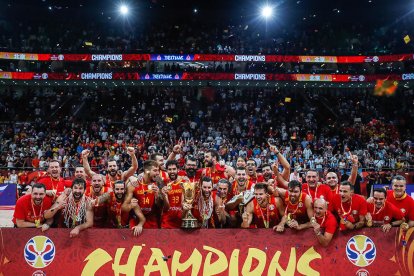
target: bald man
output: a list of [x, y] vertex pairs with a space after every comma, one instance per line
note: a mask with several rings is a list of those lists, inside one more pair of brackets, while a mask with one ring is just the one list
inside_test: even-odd
[[314, 202], [314, 212], [315, 216], [311, 220], [311, 224], [313, 228], [317, 238], [318, 242], [324, 247], [328, 246], [337, 230], [338, 226], [335, 216], [328, 210], [328, 204], [326, 200], [320, 198], [316, 198]]

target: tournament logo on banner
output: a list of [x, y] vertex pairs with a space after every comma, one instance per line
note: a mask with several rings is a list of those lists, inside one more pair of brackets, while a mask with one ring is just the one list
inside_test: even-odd
[[54, 259], [56, 251], [55, 252], [55, 247], [52, 241], [48, 237], [44, 236], [35, 236], [28, 241], [25, 246], [24, 251], [24, 257], [27, 263], [31, 266], [37, 269], [44, 268], [51, 264]]
[[356, 235], [351, 238], [348, 242], [346, 246], [346, 253], [348, 258], [350, 262], [359, 267], [364, 267], [368, 266], [374, 262], [376, 255], [376, 248], [374, 243], [369, 237], [362, 235]]

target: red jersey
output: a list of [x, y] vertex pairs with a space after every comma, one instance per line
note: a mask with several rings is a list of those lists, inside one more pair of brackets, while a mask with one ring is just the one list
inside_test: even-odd
[[251, 177], [252, 176], [248, 176], [248, 178], [247, 189], [251, 189], [256, 183], [265, 182], [263, 175], [261, 174], [256, 173], [256, 175]]
[[325, 184], [318, 183], [315, 188], [311, 188], [308, 184], [309, 183], [304, 183], [302, 186], [302, 191], [310, 196], [312, 200], [313, 203], [316, 198], [322, 198], [326, 200], [327, 202], [331, 202], [332, 200], [331, 196], [332, 194], [331, 190], [329, 186]]
[[[150, 186], [140, 181], [134, 191], [133, 196], [139, 201], [139, 205], [146, 219], [144, 226], [144, 228], [148, 228], [155, 229], [159, 228], [158, 225], [159, 212], [155, 207], [155, 195], [152, 189], [147, 188]], [[149, 185], [156, 185], [157, 184], [153, 183]]]
[[45, 185], [47, 191], [48, 190], [52, 190], [56, 191], [56, 193], [55, 197], [50, 197], [53, 201], [62, 193], [63, 193], [66, 187], [71, 187], [71, 181], [67, 181], [60, 177], [57, 179], [53, 179], [51, 176], [47, 175], [37, 180], [38, 183], [41, 183]]
[[16, 223], [16, 219], [22, 220], [35, 223], [37, 219], [40, 226], [45, 220], [43, 215], [45, 210], [50, 209], [52, 205], [52, 201], [50, 197], [45, 196], [41, 205], [36, 205], [32, 202], [32, 198], [31, 194], [23, 196], [17, 200], [15, 207], [14, 215], [12, 220], [15, 225]]
[[[93, 226], [98, 228], [102, 228], [106, 227], [108, 215], [107, 208], [107, 203], [103, 203], [99, 204], [97, 200], [94, 206], [93, 205], [94, 218], [94, 222]], [[103, 187], [98, 195], [95, 194], [92, 187], [91, 187], [85, 191], [85, 195], [91, 198], [92, 199], [97, 199], [97, 198], [105, 193], [107, 193], [109, 188], [105, 187]]]
[[178, 176], [185, 177], [189, 178], [190, 182], [199, 182], [201, 178], [201, 173], [196, 173], [196, 175], [195, 176], [190, 178], [187, 174], [185, 170], [179, 170], [178, 172]]
[[165, 183], [171, 182], [170, 181], [170, 180], [167, 172], [162, 170], [160, 170], [160, 174], [159, 174], [162, 179], [164, 182]]
[[374, 203], [367, 203], [367, 211], [371, 214], [373, 226], [379, 226], [390, 223], [394, 220], [401, 220], [405, 217], [401, 210], [394, 206], [394, 205], [387, 201], [385, 201], [385, 203], [383, 207], [377, 210]]
[[27, 172], [23, 172], [25, 173], [21, 173], [19, 176], [19, 181], [20, 185], [27, 185], [28, 183], [28, 176]]
[[315, 215], [315, 218], [317, 222], [320, 226], [322, 230], [322, 233], [327, 233], [334, 234], [336, 231], [338, 227], [338, 224], [336, 219], [334, 215], [329, 211], [327, 211], [324, 217], [316, 217]]
[[204, 171], [204, 175], [210, 177], [212, 180], [213, 184], [217, 184], [220, 179], [227, 179], [225, 175], [225, 168], [222, 167], [218, 164], [217, 163], [214, 169], [210, 167], [205, 168]]
[[[230, 197], [231, 195], [230, 199], [231, 198], [236, 195], [240, 194], [239, 189], [238, 190], [239, 186], [237, 180], [233, 181], [231, 184], [232, 189], [233, 190], [229, 191]], [[247, 188], [243, 191], [244, 192]]]
[[182, 220], [182, 200], [183, 190], [181, 186], [182, 180], [181, 179], [168, 183], [170, 184], [166, 185], [172, 188], [168, 191], [168, 201], [170, 206], [167, 211], [164, 210], [161, 217], [161, 228], [169, 229], [180, 228]]
[[253, 207], [254, 205], [252, 223], [255, 227], [256, 228], [272, 228], [277, 225], [280, 221], [279, 211], [277, 207], [277, 204], [276, 199], [274, 196], [270, 196], [268, 205], [264, 208], [260, 207], [255, 197], [253, 200]]
[[114, 180], [108, 173], [106, 176], [105, 187], [113, 188], [114, 183], [119, 180], [121, 180], [121, 175], [120, 177], [117, 173]]
[[121, 207], [123, 202], [118, 202], [114, 193], [115, 192], [111, 192], [110, 195], [110, 199], [108, 205], [108, 213], [109, 223], [112, 228], [131, 228], [135, 226], [136, 224], [135, 220], [130, 216], [130, 212], [127, 212], [123, 211]]
[[305, 201], [307, 194], [302, 192], [297, 203], [293, 204], [290, 201], [288, 192], [285, 193], [285, 197], [284, 199], [286, 208], [285, 209], [285, 215], [289, 215], [290, 213], [290, 219], [294, 219], [299, 222], [298, 223], [302, 224], [310, 221], [307, 213], [307, 209], [305, 203]]
[[395, 198], [394, 193], [392, 190], [388, 190], [387, 193], [387, 201], [402, 211], [406, 220], [407, 221], [411, 220], [414, 221], [414, 199], [406, 193], [405, 194], [405, 195], [400, 198]]
[[[336, 188], [332, 190], [331, 188], [330, 188], [331, 194], [331, 200], [335, 198], [334, 197], [338, 194], [339, 194], [339, 183]], [[331, 187], [329, 186], [328, 184], [328, 187]]]
[[364, 216], [367, 214], [367, 205], [365, 199], [361, 195], [353, 194], [351, 198], [348, 202], [341, 202], [341, 197], [338, 193], [334, 198], [332, 202], [332, 207], [333, 213], [337, 214], [341, 218], [346, 219], [352, 223], [356, 223], [360, 221], [359, 215]]

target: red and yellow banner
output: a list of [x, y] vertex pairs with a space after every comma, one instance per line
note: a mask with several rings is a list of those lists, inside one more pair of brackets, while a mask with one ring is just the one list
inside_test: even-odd
[[338, 233], [328, 248], [320, 247], [312, 230], [302, 231], [290, 231], [280, 234], [264, 229], [253, 229], [249, 230], [235, 229], [186, 231], [182, 230], [145, 230], [141, 236], [133, 237], [130, 230], [90, 229], [83, 232], [76, 238], [69, 238], [69, 229], [51, 229], [44, 234], [38, 229], [1, 229], [2, 241], [0, 265], [0, 275], [152, 275], [337, 275], [414, 275], [414, 231], [412, 227], [406, 234], [407, 245], [402, 245], [399, 229], [394, 228], [387, 235], [378, 229], [365, 229], [346, 234]]
[[360, 75], [338, 74], [275, 74], [253, 73], [200, 73], [196, 72], [174, 73], [161, 73], [143, 74], [136, 72], [125, 73], [121, 72], [83, 72], [55, 73], [17, 72], [0, 72], [0, 79], [23, 80], [37, 80], [41, 81], [54, 80], [68, 81], [75, 80], [140, 80], [144, 81], [163, 80], [177, 81], [184, 80], [239, 81], [285, 81], [308, 82], [375, 82], [379, 80], [401, 81], [402, 80], [414, 80], [414, 73], [408, 73], [400, 75], [396, 74]]
[[241, 55], [219, 54], [172, 54], [168, 55], [162, 54], [111, 54], [107, 53], [95, 54], [57, 54], [45, 53], [47, 54], [33, 53], [0, 52], [0, 59], [15, 60], [44, 61], [70, 61], [79, 62], [102, 61], [190, 61], [212, 61], [235, 62], [289, 62], [312, 63], [370, 63], [393, 62], [414, 60], [414, 54], [410, 53], [406, 54], [371, 56], [304, 56], [282, 55]]

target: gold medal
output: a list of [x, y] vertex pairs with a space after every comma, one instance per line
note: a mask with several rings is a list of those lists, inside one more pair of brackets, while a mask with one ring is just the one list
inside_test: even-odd
[[317, 222], [315, 217], [312, 217], [310, 220], [311, 224], [315, 224]]
[[372, 220], [367, 220], [367, 224], [366, 222], [367, 227], [372, 227], [372, 224], [373, 226]]
[[40, 219], [35, 219], [35, 224], [36, 228], [39, 228], [40, 224]]
[[291, 214], [290, 212], [287, 216], [287, 221], [291, 221], [292, 220], [291, 215]]

